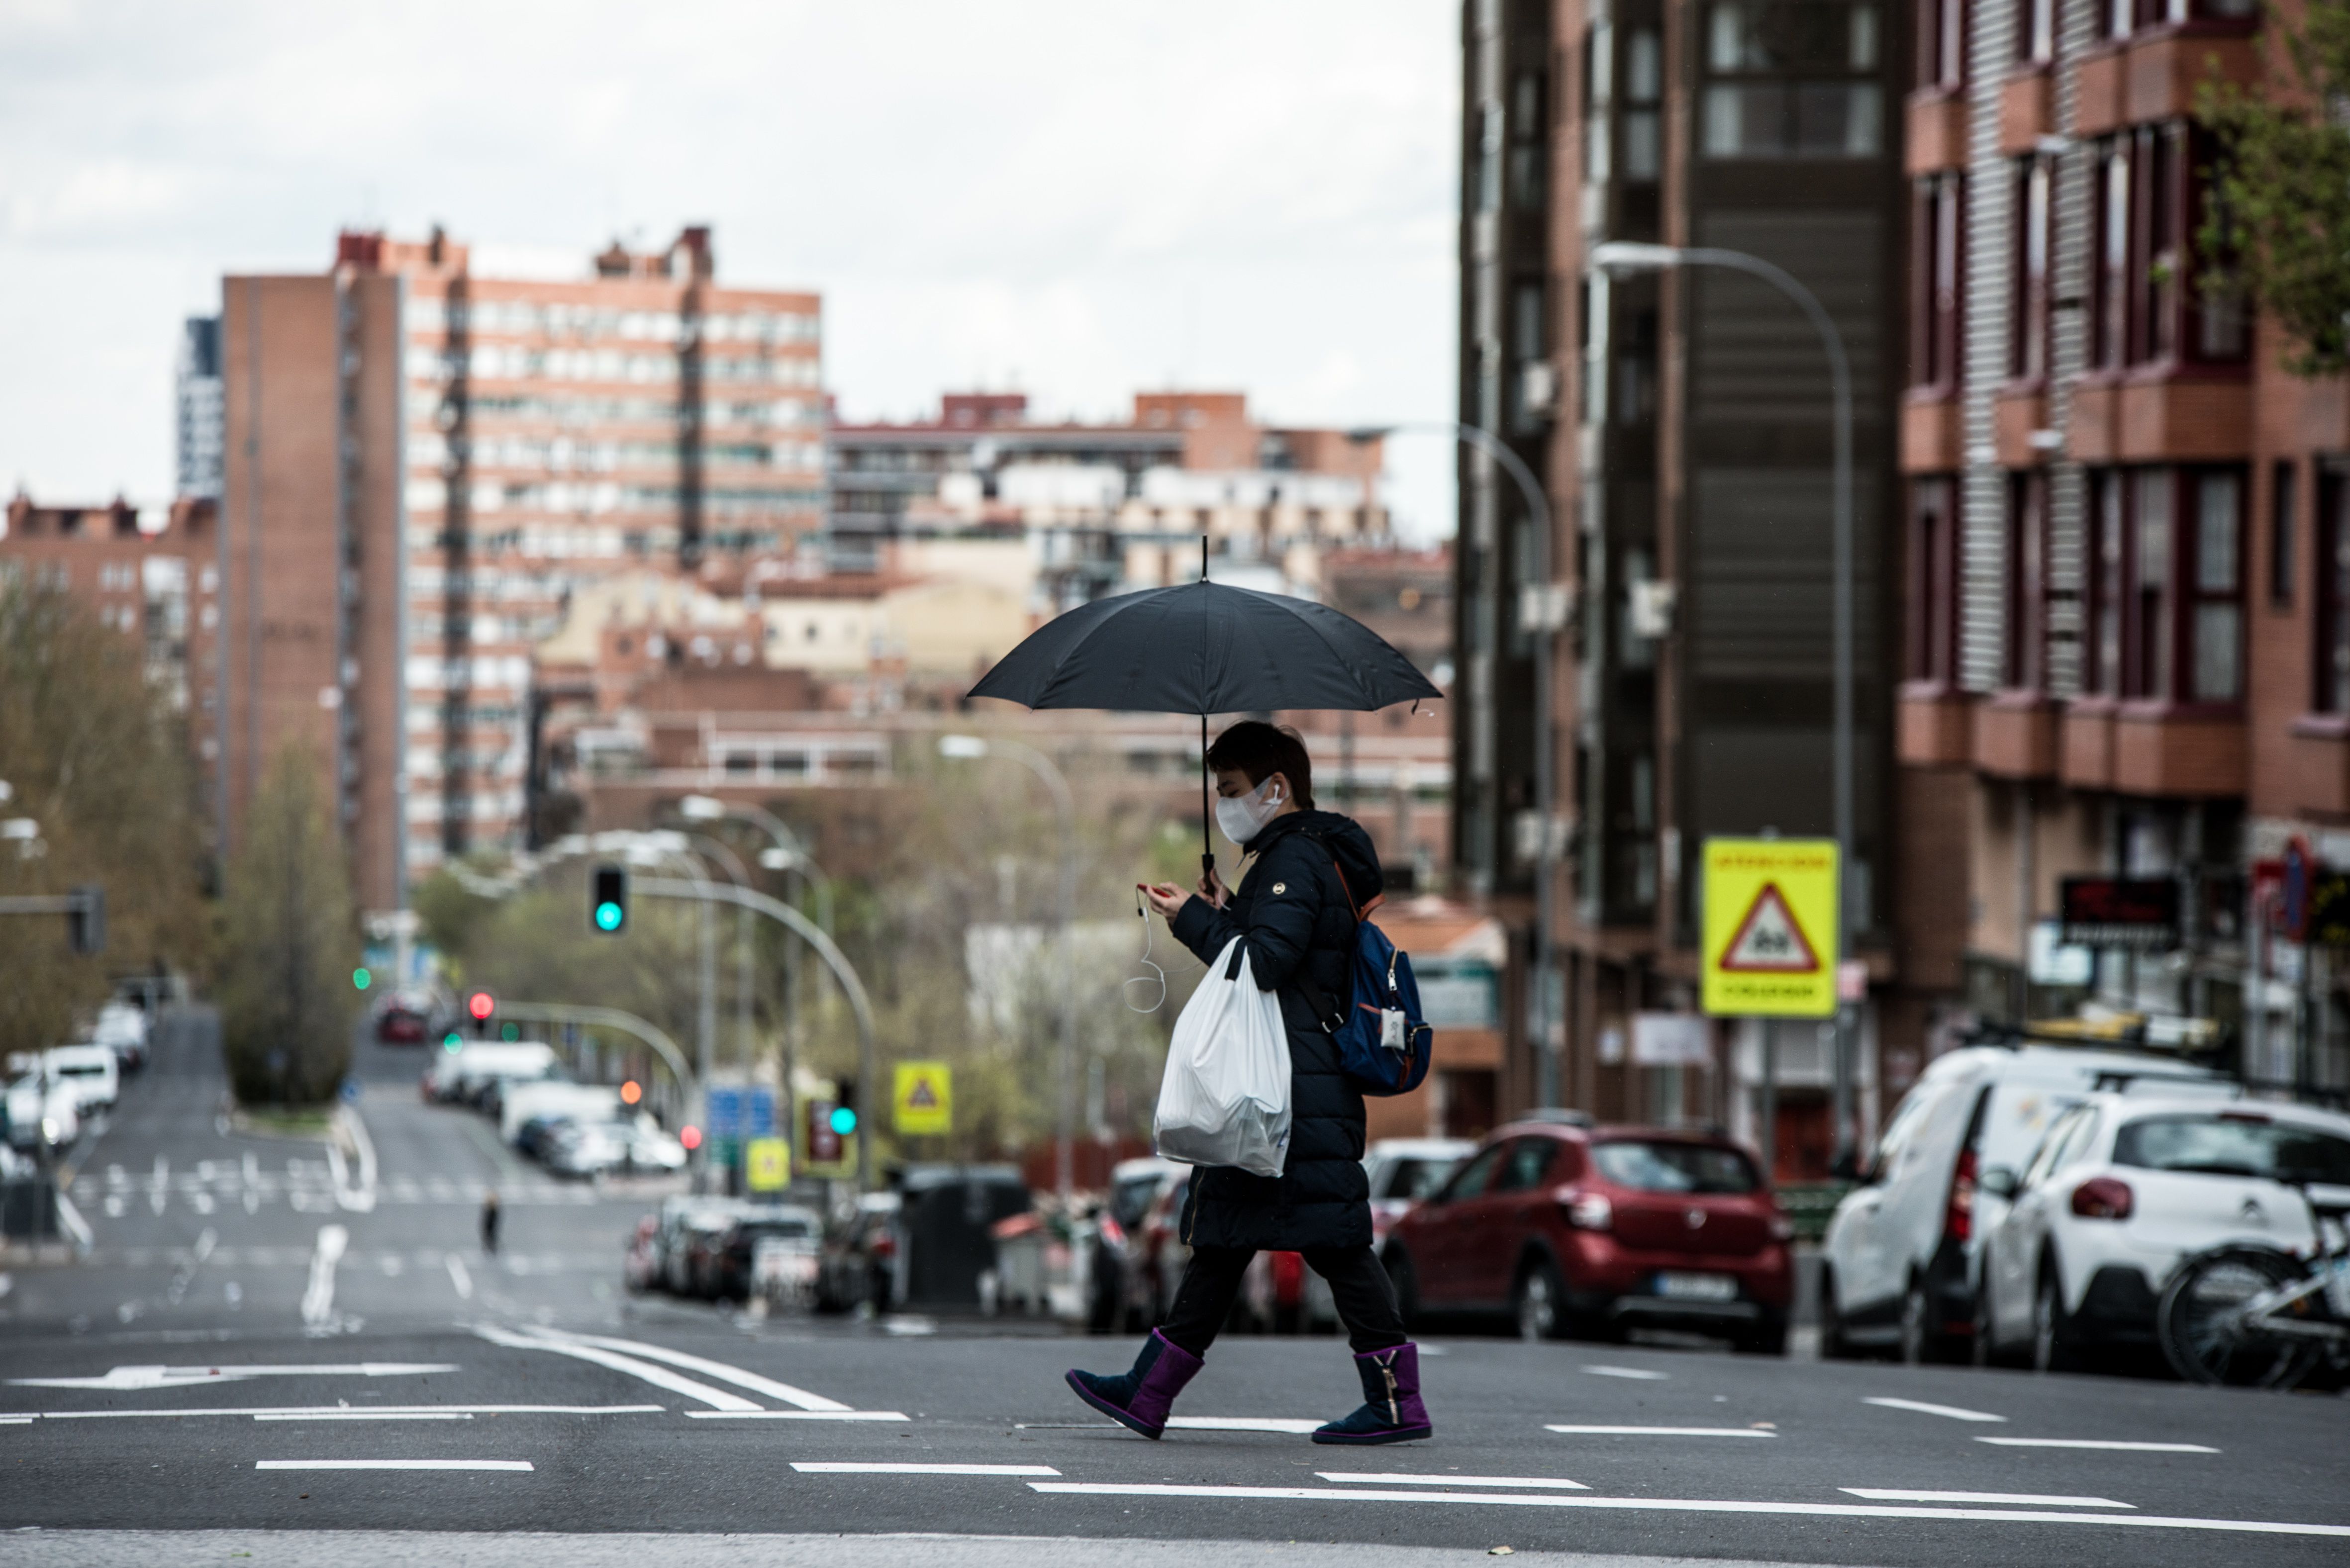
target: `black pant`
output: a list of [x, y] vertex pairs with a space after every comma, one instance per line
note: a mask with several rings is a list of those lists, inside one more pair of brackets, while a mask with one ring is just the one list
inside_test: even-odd
[[[1367, 1354], [1406, 1343], [1402, 1322], [1390, 1280], [1369, 1247], [1304, 1249], [1304, 1262], [1330, 1283], [1337, 1314], [1347, 1330], [1350, 1346], [1357, 1354]], [[1194, 1355], [1203, 1355], [1230, 1314], [1255, 1251], [1245, 1248], [1196, 1247], [1191, 1255], [1169, 1317], [1159, 1331], [1169, 1340]]]

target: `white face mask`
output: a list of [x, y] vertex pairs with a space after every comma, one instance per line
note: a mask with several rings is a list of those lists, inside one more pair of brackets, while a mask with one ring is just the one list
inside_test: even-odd
[[1286, 801], [1276, 779], [1268, 778], [1263, 784], [1247, 795], [1219, 798], [1214, 811], [1218, 826], [1232, 843], [1244, 849]]

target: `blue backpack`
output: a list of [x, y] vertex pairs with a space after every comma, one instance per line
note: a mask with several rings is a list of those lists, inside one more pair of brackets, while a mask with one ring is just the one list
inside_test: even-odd
[[1423, 1083], [1432, 1060], [1432, 1027], [1426, 1023], [1410, 961], [1367, 917], [1382, 899], [1375, 897], [1369, 906], [1357, 907], [1334, 857], [1330, 864], [1357, 924], [1349, 997], [1343, 1007], [1323, 992], [1301, 965], [1295, 982], [1323, 1028], [1336, 1044], [1342, 1068], [1365, 1096], [1384, 1097], [1409, 1093]]

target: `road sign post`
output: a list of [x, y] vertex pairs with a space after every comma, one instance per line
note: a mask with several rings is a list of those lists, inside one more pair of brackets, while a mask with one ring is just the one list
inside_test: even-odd
[[942, 1062], [899, 1063], [894, 1068], [893, 1118], [896, 1130], [902, 1136], [937, 1136], [951, 1131], [951, 1069]]
[[1839, 853], [1834, 839], [1713, 839], [1704, 846], [1702, 897], [1702, 1010], [1714, 1017], [1831, 1017], [1837, 1008]]

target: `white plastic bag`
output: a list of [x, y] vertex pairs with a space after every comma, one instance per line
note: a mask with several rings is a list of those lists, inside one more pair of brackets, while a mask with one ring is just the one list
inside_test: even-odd
[[1277, 993], [1259, 990], [1251, 973], [1243, 940], [1236, 937], [1219, 956], [1180, 1016], [1172, 1039], [1154, 1121], [1154, 1147], [1161, 1158], [1195, 1165], [1236, 1167], [1262, 1176], [1280, 1177], [1284, 1168], [1291, 1129], [1290, 1056]]

